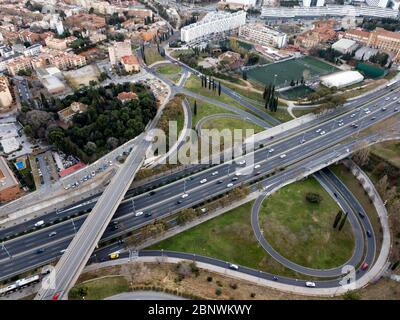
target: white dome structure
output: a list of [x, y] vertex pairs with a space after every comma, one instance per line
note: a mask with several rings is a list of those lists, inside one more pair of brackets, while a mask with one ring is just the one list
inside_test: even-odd
[[360, 72], [356, 71], [342, 71], [334, 73], [324, 76], [320, 77], [322, 84], [323, 84], [328, 87], [333, 87], [340, 88], [352, 85], [353, 84], [358, 83], [364, 80], [363, 76]]

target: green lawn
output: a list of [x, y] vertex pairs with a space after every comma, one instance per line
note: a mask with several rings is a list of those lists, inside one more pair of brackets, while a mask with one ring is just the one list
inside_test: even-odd
[[206, 121], [203, 126], [203, 129], [217, 129], [220, 131], [224, 129], [243, 129], [243, 135], [245, 135], [245, 129], [253, 129], [255, 134], [264, 130], [264, 128], [245, 120], [237, 118], [225, 117], [220, 117], [218, 118], [213, 118]]
[[81, 298], [72, 296], [71, 295], [71, 291], [84, 287], [88, 289], [86, 297], [85, 295], [85, 300], [103, 300], [103, 299], [116, 294], [131, 291], [129, 285], [127, 281], [124, 277], [120, 276], [115, 276], [113, 277], [101, 278], [82, 283], [77, 285], [70, 290], [69, 300], [77, 300]]
[[260, 103], [264, 103], [264, 101], [262, 93], [257, 92], [249, 90], [247, 90], [244, 88], [239, 88], [238, 86], [234, 85], [227, 81], [224, 80], [220, 82], [222, 83], [222, 84], [236, 92], [244, 97], [248, 98], [252, 100], [259, 101]]
[[149, 47], [145, 46], [144, 50], [145, 60], [147, 65], [150, 65], [154, 63], [155, 62], [164, 60], [164, 58], [158, 53], [157, 48], [153, 47]]
[[[354, 239], [350, 225], [347, 221], [344, 227], [340, 232], [331, 227], [339, 208], [335, 202], [313, 177], [303, 181], [291, 184], [279, 190], [263, 202], [260, 214], [260, 222], [265, 236], [274, 249], [287, 258], [301, 265], [314, 268], [330, 268], [342, 265], [351, 257], [354, 247]], [[317, 193], [323, 197], [320, 204], [313, 204], [307, 201], [305, 197], [308, 192]]]
[[248, 111], [248, 109], [243, 106], [242, 105], [232, 98], [228, 96], [223, 93], [221, 93], [220, 97], [218, 94], [218, 90], [213, 91], [208, 89], [201, 86], [201, 79], [196, 76], [192, 75], [186, 80], [185, 84], [185, 88], [203, 96], [205, 96], [219, 101], [230, 105], [237, 108]]
[[191, 97], [187, 97], [188, 100], [192, 108], [192, 126], [194, 129], [199, 120], [206, 116], [214, 114], [223, 113], [233, 114], [233, 112], [201, 100], [196, 100], [197, 106], [197, 112], [196, 116], [193, 112], [193, 108], [195, 99]]
[[268, 255], [258, 243], [253, 232], [250, 221], [251, 209], [253, 202], [250, 202], [225, 213], [213, 219], [203, 223], [193, 228], [178, 234], [157, 244], [151, 246], [145, 249], [157, 249], [172, 250], [197, 254], [212, 257], [250, 267], [273, 273], [301, 279], [306, 277], [286, 268], [281, 265]]
[[163, 65], [157, 66], [155, 70], [159, 73], [165, 76], [172, 81], [176, 83], [178, 82], [181, 76], [182, 69], [181, 67], [174, 64], [167, 64]]
[[387, 141], [389, 142], [385, 142], [373, 145], [371, 148], [371, 152], [377, 156], [387, 161], [394, 166], [395, 166], [400, 169], [400, 142], [398, 141]]

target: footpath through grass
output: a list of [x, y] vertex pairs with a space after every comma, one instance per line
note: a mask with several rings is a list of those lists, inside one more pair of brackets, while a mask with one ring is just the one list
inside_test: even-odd
[[[283, 256], [301, 265], [313, 268], [330, 268], [339, 266], [346, 262], [352, 255], [354, 248], [354, 238], [348, 220], [341, 231], [332, 228], [335, 217], [340, 208], [336, 203], [313, 177], [303, 181], [291, 184], [279, 190], [263, 202], [260, 214], [260, 222], [265, 238]], [[309, 192], [317, 193], [323, 198], [319, 204], [311, 203], [305, 198]]]
[[157, 72], [165, 76], [172, 81], [176, 83], [178, 82], [181, 76], [182, 69], [180, 66], [170, 63], [172, 64], [166, 64], [157, 66], [155, 69]]

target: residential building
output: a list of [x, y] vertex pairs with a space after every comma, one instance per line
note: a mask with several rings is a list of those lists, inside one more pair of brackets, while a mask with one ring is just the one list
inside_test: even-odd
[[134, 55], [127, 55], [129, 56], [124, 56], [121, 58], [121, 62], [126, 72], [130, 73], [133, 72], [139, 72], [140, 70], [140, 64], [136, 56]]
[[60, 50], [62, 51], [67, 49], [69, 44], [76, 40], [77, 38], [73, 36], [71, 36], [66, 38], [60, 39], [52, 37], [48, 37], [45, 39], [45, 43], [48, 48], [53, 49]]
[[70, 106], [61, 110], [57, 112], [60, 119], [62, 121], [66, 123], [69, 123], [72, 119], [74, 115], [79, 113], [86, 112], [88, 106], [85, 104], [78, 102], [72, 102]]
[[0, 157], [0, 201], [2, 202], [9, 201], [15, 199], [19, 195], [21, 191], [18, 180], [15, 177], [12, 171], [8, 166], [6, 161], [4, 157]]
[[297, 47], [301, 47], [309, 49], [322, 45], [328, 41], [336, 39], [337, 35], [335, 28], [336, 20], [332, 19], [327, 20], [323, 20], [313, 23], [313, 28], [297, 36], [294, 43]]
[[131, 56], [132, 54], [131, 40], [126, 40], [122, 42], [116, 42], [111, 46], [108, 49], [110, 62], [113, 65], [117, 64], [123, 56]]
[[11, 93], [9, 89], [9, 86], [7, 78], [4, 76], [0, 76], [0, 111], [2, 112], [7, 111], [7, 109], [11, 106], [13, 99]]
[[27, 71], [32, 70], [31, 60], [32, 58], [28, 56], [20, 56], [12, 60], [6, 64], [7, 70], [8, 73], [13, 76], [17, 75], [19, 71]]
[[19, 35], [19, 39], [23, 42], [28, 42], [31, 44], [35, 43], [40, 41], [40, 35], [37, 33], [32, 32], [28, 30], [22, 30], [17, 34]]
[[42, 45], [39, 43], [37, 43], [30, 46], [23, 51], [23, 54], [26, 56], [35, 56], [39, 55], [42, 49]]
[[247, 24], [240, 27], [239, 32], [239, 36], [249, 41], [257, 43], [266, 46], [272, 46], [278, 48], [284, 47], [287, 43], [287, 35], [284, 33], [270, 28], [265, 25], [260, 23], [256, 24]]
[[188, 43], [192, 43], [200, 40], [204, 40], [208, 37], [220, 33], [228, 32], [237, 29], [242, 26], [246, 24], [246, 12], [242, 10], [234, 13], [220, 12], [210, 12], [200, 21], [186, 26], [181, 29], [181, 41]]
[[306, 18], [325, 17], [342, 17], [346, 16], [353, 17], [365, 17], [388, 18], [397, 18], [399, 12], [390, 8], [386, 8], [372, 7], [363, 5], [359, 6], [343, 5], [327, 5], [320, 7], [265, 7], [267, 6], [262, 7], [261, 18], [280, 19], [282, 18], [287, 19], [292, 19], [298, 17]]
[[69, 28], [77, 30], [81, 30], [98, 31], [104, 29], [106, 26], [105, 18], [94, 14], [79, 14], [75, 15], [72, 15], [66, 18], [65, 23]]

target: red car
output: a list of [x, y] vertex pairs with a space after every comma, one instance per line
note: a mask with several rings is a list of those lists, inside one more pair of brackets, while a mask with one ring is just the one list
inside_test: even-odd
[[53, 295], [52, 300], [58, 300], [59, 294], [59, 292], [57, 292]]
[[367, 270], [369, 266], [367, 263], [363, 263], [361, 267], [361, 270]]

